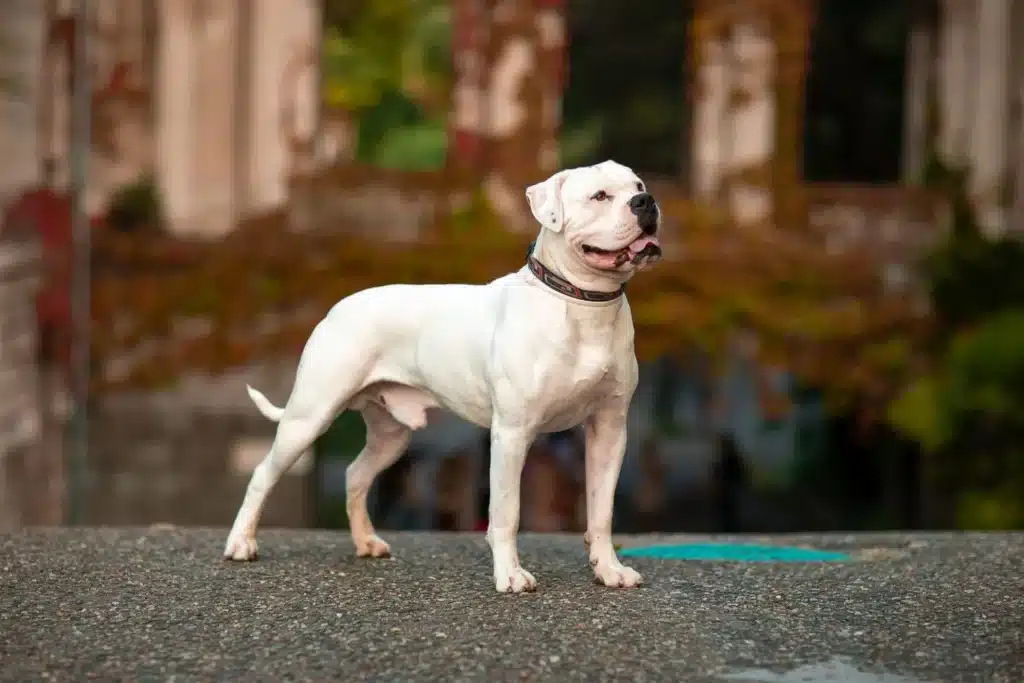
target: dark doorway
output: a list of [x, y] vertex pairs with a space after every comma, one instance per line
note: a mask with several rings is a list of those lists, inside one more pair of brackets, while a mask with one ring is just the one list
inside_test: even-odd
[[900, 181], [904, 108], [905, 54], [912, 13], [911, 3], [873, 0], [854, 3], [847, 0], [821, 0], [812, 34], [810, 66], [806, 95], [806, 121], [804, 155], [804, 176], [808, 182], [896, 183]]
[[688, 163], [689, 111], [685, 95], [685, 76], [689, 21], [692, 14], [689, 3], [678, 0], [648, 0], [631, 3], [618, 0], [570, 0], [568, 12], [569, 48], [569, 76], [563, 104], [562, 151], [563, 166], [573, 166], [613, 159], [643, 173], [684, 177]]

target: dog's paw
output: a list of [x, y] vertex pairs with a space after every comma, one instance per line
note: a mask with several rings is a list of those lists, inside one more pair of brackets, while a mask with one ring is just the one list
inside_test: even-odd
[[254, 537], [238, 536], [233, 535], [228, 538], [223, 554], [225, 559], [237, 561], [252, 561], [258, 559], [258, 548], [256, 539]]
[[391, 556], [391, 550], [389, 544], [384, 541], [377, 535], [371, 534], [364, 539], [356, 543], [356, 553], [358, 557], [377, 558], [387, 558]]
[[495, 574], [495, 587], [498, 592], [503, 593], [514, 593], [531, 592], [535, 590], [537, 586], [537, 581], [529, 572], [519, 566], [505, 569], [496, 569]]
[[599, 563], [594, 566], [595, 581], [608, 587], [625, 588], [630, 588], [638, 586], [643, 583], [643, 578], [638, 572], [627, 566], [622, 565], [618, 563]]

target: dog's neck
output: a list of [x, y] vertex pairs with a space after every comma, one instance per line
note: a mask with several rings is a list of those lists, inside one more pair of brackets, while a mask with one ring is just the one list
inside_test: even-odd
[[564, 243], [555, 244], [554, 240], [558, 238], [550, 234], [548, 230], [542, 229], [533, 247], [532, 254], [542, 266], [555, 275], [567, 281], [581, 290], [612, 295], [620, 295], [625, 283], [621, 277], [605, 274], [583, 263], [569, 252]]

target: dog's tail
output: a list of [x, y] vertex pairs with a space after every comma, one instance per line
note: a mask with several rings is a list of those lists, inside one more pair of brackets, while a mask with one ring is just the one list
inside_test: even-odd
[[273, 405], [263, 394], [246, 384], [247, 391], [250, 398], [264, 417], [274, 422], [279, 422], [284, 412], [284, 409]]

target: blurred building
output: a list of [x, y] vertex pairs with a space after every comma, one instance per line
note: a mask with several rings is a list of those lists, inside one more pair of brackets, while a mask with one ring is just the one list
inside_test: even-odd
[[[369, 211], [388, 237], [414, 239], [433, 212], [467, 200], [421, 189], [400, 172], [351, 171], [344, 112], [331, 111], [320, 102], [321, 4], [315, 0], [90, 0], [88, 10], [91, 129], [87, 206], [97, 216], [124, 186], [151, 176], [164, 206], [167, 232], [180, 236], [224, 237], [244, 220], [278, 211], [304, 231], [346, 229]], [[815, 15], [825, 0], [695, 0], [678, 8], [688, 13], [692, 130], [685, 135], [686, 177], [663, 179], [659, 193], [673, 200], [689, 196], [724, 206], [740, 221], [758, 222], [778, 209], [780, 190], [806, 186], [799, 167], [805, 87]], [[98, 395], [92, 434], [93, 460], [86, 480], [88, 521], [228, 523], [249, 472], [268, 447], [272, 427], [254, 415], [242, 390], [248, 380], [280, 400], [288, 389], [291, 359], [267, 362], [216, 377], [192, 374], [165, 392], [135, 387]], [[907, 50], [904, 185], [914, 185], [934, 148], [947, 163], [970, 165], [972, 189], [987, 227], [997, 232], [1024, 222], [1024, 0], [952, 0], [916, 3]], [[513, 229], [534, 229], [523, 217], [522, 187], [555, 169], [568, 52], [567, 4], [558, 0], [508, 1], [451, 0], [454, 33], [449, 152], [443, 174], [472, 176]], [[19, 88], [0, 91], [5, 126], [0, 126], [0, 202], [9, 203], [44, 181], [43, 167], [51, 166], [54, 189], [62, 193], [69, 182], [74, 0], [2, 0], [4, 35], [17, 36], [7, 62]], [[828, 249], [877, 247], [880, 263], [898, 287], [907, 261], [935, 231], [934, 213], [902, 187], [810, 186], [811, 222], [824, 231]], [[724, 419], [738, 442], [773, 465], [789, 451], [799, 415], [791, 418], [769, 443], [756, 435], [761, 409], [748, 406], [762, 373], [742, 367], [725, 378], [734, 398]], [[266, 519], [290, 525], [311, 521], [306, 461], [272, 498]], [[416, 438], [456, 451], [480, 436], [472, 430], [436, 428]], [[708, 438], [675, 438], [677, 449], [709, 462]], [[0, 296], [13, 291], [0, 272]], [[12, 344], [0, 334], [0, 359]]]
[[[313, 136], [318, 108], [316, 54], [319, 37], [319, 6], [314, 0], [283, 3], [270, 0], [158, 0], [150, 3], [127, 0], [92, 0], [87, 3], [89, 77], [92, 89], [92, 152], [89, 163], [87, 201], [91, 214], [100, 213], [116, 189], [151, 175], [157, 184], [172, 233], [213, 237], [224, 234], [244, 216], [282, 206], [286, 199], [289, 175], [295, 168], [294, 140]], [[10, 32], [18, 89], [7, 96], [12, 125], [3, 127], [5, 150], [11, 149], [14, 163], [5, 164], [0, 179], [0, 197], [41, 180], [43, 160], [53, 160], [56, 186], [66, 189], [70, 173], [72, 59], [76, 2], [72, 0], [4, 0], [5, 34]]]
[[[155, 177], [172, 232], [216, 237], [242, 219], [286, 204], [292, 177], [345, 153], [336, 116], [320, 107], [317, 59], [321, 27], [319, 2], [310, 0], [285, 4], [267, 0], [161, 0], [143, 4], [130, 0], [90, 1], [90, 72], [93, 83], [93, 140], [88, 199], [91, 211], [99, 213], [115, 190], [148, 174]], [[907, 181], [916, 180], [934, 148], [948, 161], [972, 166], [972, 188], [992, 229], [1004, 228], [1008, 217], [1024, 211], [1022, 161], [1022, 28], [1022, 0], [914, 1], [914, 24], [907, 46], [905, 168]], [[739, 217], [754, 220], [770, 209], [771, 199], [751, 183], [721, 184], [734, 170], [754, 166], [781, 153], [776, 121], [800, 121], [802, 93], [782, 91], [802, 88], [802, 70], [817, 2], [792, 0], [737, 14], [732, 5], [696, 1], [688, 10], [704, 32], [693, 42], [695, 99], [688, 175], [694, 197], [726, 199]], [[555, 166], [559, 108], [556, 96], [563, 84], [566, 40], [564, 9], [560, 2], [514, 3], [488, 20], [473, 0], [453, 0], [455, 82], [452, 89], [452, 162], [466, 167], [485, 163], [484, 180], [498, 205], [519, 204], [517, 186]], [[0, 175], [0, 197], [39, 179], [43, 159], [53, 159], [58, 186], [67, 184], [70, 160], [70, 62], [75, 0], [5, 0], [7, 32], [17, 37], [11, 70], [21, 83], [16, 101], [8, 95], [4, 145], [13, 160]], [[791, 26], [783, 35], [765, 30], [773, 14]]]
[[918, 178], [931, 152], [936, 152], [949, 163], [971, 169], [971, 193], [978, 204], [983, 225], [997, 234], [1008, 229], [1024, 230], [1024, 3], [1020, 0], [944, 0], [930, 2], [914, 1], [915, 21], [907, 46], [905, 155], [904, 160], [907, 181]]

